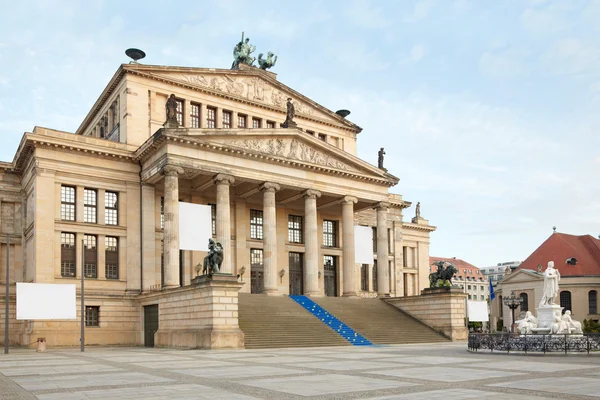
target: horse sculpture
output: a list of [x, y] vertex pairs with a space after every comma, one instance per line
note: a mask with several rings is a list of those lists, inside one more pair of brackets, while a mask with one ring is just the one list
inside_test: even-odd
[[430, 274], [429, 276], [430, 288], [442, 287], [443, 286], [449, 286], [453, 285], [451, 281], [453, 277], [458, 271], [452, 263], [448, 262], [441, 261], [437, 261], [437, 262], [432, 263], [437, 266], [437, 271]]
[[277, 58], [271, 51], [269, 51], [266, 59], [263, 59], [263, 53], [260, 53], [257, 60], [260, 68], [264, 70], [268, 69], [272, 67], [276, 64]]
[[218, 242], [215, 243], [213, 239], [209, 239], [209, 251], [208, 255], [204, 258], [203, 263], [202, 275], [208, 274], [219, 273], [221, 265], [223, 261], [223, 249], [222, 245]]

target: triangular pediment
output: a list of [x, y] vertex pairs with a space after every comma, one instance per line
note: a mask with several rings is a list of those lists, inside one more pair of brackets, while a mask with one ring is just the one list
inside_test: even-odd
[[526, 281], [539, 280], [543, 280], [543, 276], [539, 274], [532, 270], [519, 269], [513, 272], [512, 272], [501, 281], [503, 284], [508, 283]]
[[322, 121], [359, 132], [361, 128], [308, 98], [279, 82], [270, 75], [275, 75], [255, 68], [240, 70], [207, 69], [197, 68], [165, 67], [136, 66], [134, 71], [164, 80], [169, 80], [175, 83], [184, 84], [217, 94], [239, 99], [244, 102], [253, 102], [264, 106], [285, 110], [288, 97], [292, 99], [297, 116]]

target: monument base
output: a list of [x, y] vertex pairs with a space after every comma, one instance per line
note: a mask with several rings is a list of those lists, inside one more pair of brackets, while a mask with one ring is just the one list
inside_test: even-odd
[[563, 307], [555, 304], [551, 305], [545, 305], [536, 309], [537, 311], [538, 326], [537, 328], [538, 330], [545, 329], [551, 330], [553, 324], [556, 317], [561, 318], [562, 312]]

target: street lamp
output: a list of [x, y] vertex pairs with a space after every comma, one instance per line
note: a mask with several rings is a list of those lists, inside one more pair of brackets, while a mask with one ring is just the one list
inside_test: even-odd
[[519, 307], [523, 301], [523, 300], [520, 296], [516, 296], [514, 291], [512, 291], [510, 296], [506, 297], [503, 298], [503, 302], [507, 307], [511, 309], [512, 317], [511, 329], [511, 333], [514, 333], [515, 317], [515, 309]]

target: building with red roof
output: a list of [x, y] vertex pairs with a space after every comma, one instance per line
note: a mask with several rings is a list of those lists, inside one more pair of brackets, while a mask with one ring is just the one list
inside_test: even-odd
[[523, 303], [517, 311], [520, 315], [530, 310], [534, 315], [543, 294], [543, 272], [547, 267], [549, 261], [553, 261], [556, 269], [560, 272], [561, 278], [559, 285], [560, 290], [555, 302], [563, 307], [563, 311], [570, 310], [574, 319], [581, 321], [588, 319], [598, 321], [600, 317], [598, 313], [598, 290], [600, 286], [600, 240], [588, 235], [573, 235], [555, 232], [524, 260], [520, 266], [512, 271], [506, 271], [504, 278], [500, 281], [496, 290], [496, 298], [492, 303], [492, 318], [503, 321], [503, 326], [509, 327], [511, 315], [507, 307], [502, 305], [502, 297], [510, 295], [513, 291], [523, 299]]

